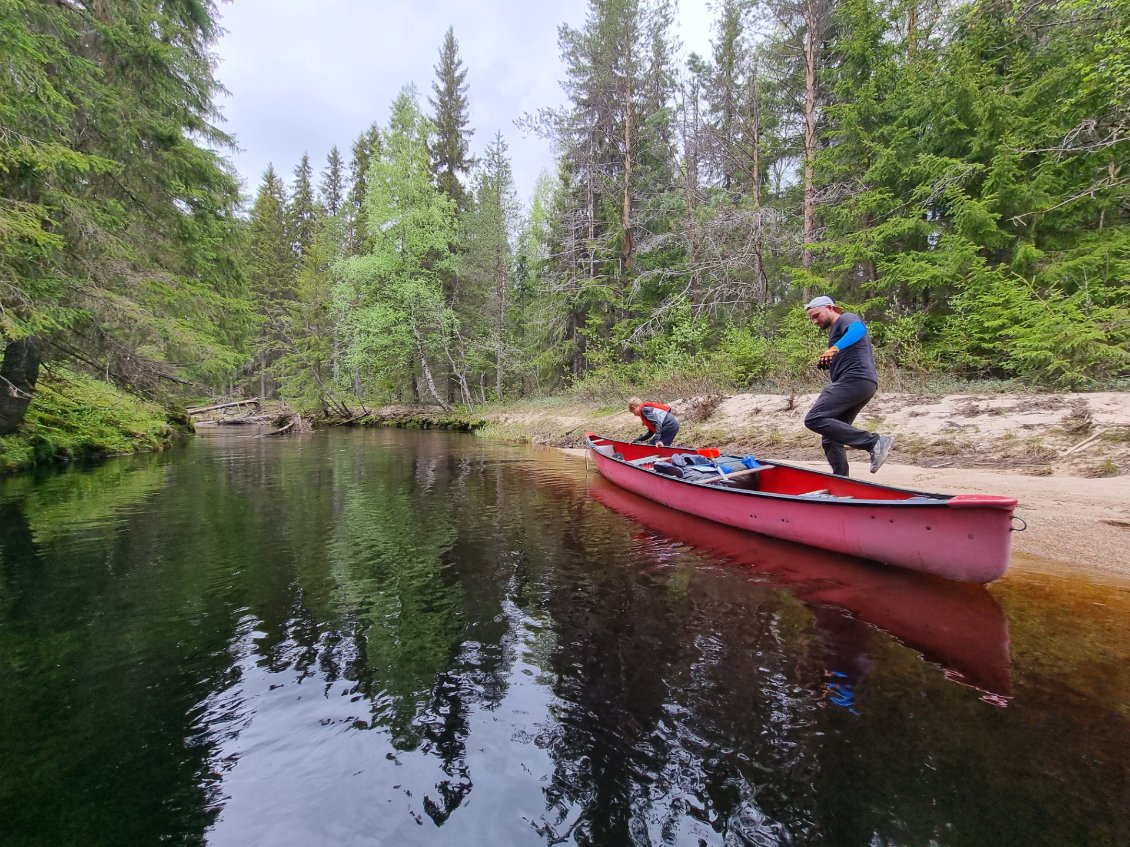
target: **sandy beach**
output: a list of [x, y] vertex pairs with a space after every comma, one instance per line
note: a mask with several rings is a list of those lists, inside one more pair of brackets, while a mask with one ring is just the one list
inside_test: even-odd
[[[1013, 536], [1014, 567], [1093, 572], [1130, 578], [1130, 392], [1082, 394], [976, 394], [929, 398], [903, 394], [881, 394], [865, 409], [856, 425], [896, 436], [891, 457], [875, 477], [869, 475], [864, 453], [853, 455], [852, 475], [908, 488], [943, 493], [991, 493], [1018, 497], [1017, 515], [1027, 527]], [[774, 458], [826, 470], [817, 436], [803, 428], [803, 417], [816, 395], [739, 394], [720, 398], [696, 398], [670, 402], [684, 425], [678, 442]], [[625, 411], [570, 409], [567, 414], [533, 406], [491, 416], [491, 423], [507, 431], [526, 430], [536, 442], [576, 448], [586, 429], [613, 436], [638, 435], [639, 422]]]

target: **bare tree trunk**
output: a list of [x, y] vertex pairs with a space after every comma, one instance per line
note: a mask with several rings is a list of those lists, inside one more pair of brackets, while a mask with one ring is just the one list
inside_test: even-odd
[[[631, 231], [631, 201], [630, 182], [632, 171], [632, 120], [633, 116], [631, 78], [630, 74], [626, 74], [625, 79], [624, 166], [623, 195], [623, 247], [624, 269], [625, 274], [631, 270], [633, 255], [633, 249]], [[630, 51], [627, 60], [630, 67], [631, 60]]]
[[805, 100], [804, 111], [805, 125], [804, 148], [804, 188], [803, 231], [804, 245], [802, 255], [802, 265], [807, 271], [812, 265], [812, 251], [810, 246], [813, 241], [814, 231], [814, 207], [815, 203], [814, 170], [817, 101], [816, 96], [817, 52], [817, 27], [819, 22], [813, 0], [807, 0], [805, 7], [806, 30], [804, 37], [805, 79]]
[[496, 324], [496, 399], [502, 400], [504, 336], [506, 302], [502, 255], [500, 248], [496, 251], [495, 274], [495, 281], [497, 305]]
[[335, 387], [338, 385], [339, 373], [340, 343], [337, 325], [333, 327], [331, 363], [332, 380]]
[[916, 2], [911, 2], [908, 9], [907, 31], [908, 51], [908, 57], [912, 60], [915, 58], [917, 50], [918, 34], [918, 8]]
[[[699, 141], [701, 130], [697, 84], [692, 93], [690, 124], [688, 129], [688, 119], [684, 117], [683, 127], [685, 155], [684, 160], [684, 203], [686, 210], [686, 233], [690, 282], [689, 295], [692, 304], [698, 304], [700, 296], [699, 249], [699, 233], [695, 214], [698, 205]], [[688, 110], [684, 110], [685, 116]]]
[[586, 184], [587, 196], [587, 214], [588, 234], [589, 268], [588, 278], [590, 282], [595, 279], [595, 192], [594, 185], [596, 166], [595, 160], [594, 139], [590, 133], [589, 140], [589, 161], [587, 171], [588, 176]]
[[450, 410], [449, 405], [440, 395], [435, 384], [427, 359], [423, 343], [418, 330], [414, 327], [413, 332], [422, 373], [429, 393], [438, 405], [446, 411]]
[[760, 144], [761, 134], [760, 128], [761, 110], [758, 68], [755, 62], [751, 77], [751, 110], [752, 169], [753, 173], [752, 186], [755, 215], [755, 230], [753, 244], [755, 271], [755, 297], [763, 304], [768, 303], [768, 280], [764, 265], [763, 250], [763, 227], [761, 197]]
[[451, 375], [460, 391], [462, 402], [469, 406], [474, 406], [474, 401], [470, 391], [464, 371], [458, 367], [449, 342], [453, 340], [458, 344], [459, 348], [458, 352], [461, 362], [466, 363], [466, 358], [461, 336], [456, 329], [450, 338], [444, 338], [444, 352], [447, 359]]
[[22, 423], [34, 394], [41, 358], [38, 348], [31, 338], [23, 338], [7, 344], [4, 350], [3, 360], [0, 364], [0, 435], [5, 435], [13, 431]]

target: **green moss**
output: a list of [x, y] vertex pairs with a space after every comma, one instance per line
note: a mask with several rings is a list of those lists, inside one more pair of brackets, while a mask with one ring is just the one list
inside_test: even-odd
[[28, 468], [51, 461], [95, 458], [103, 456], [161, 449], [168, 445], [180, 431], [191, 431], [191, 424], [182, 419], [170, 419], [160, 406], [139, 399], [91, 377], [56, 367], [41, 377], [24, 421], [16, 431], [0, 438], [0, 470], [9, 472]]

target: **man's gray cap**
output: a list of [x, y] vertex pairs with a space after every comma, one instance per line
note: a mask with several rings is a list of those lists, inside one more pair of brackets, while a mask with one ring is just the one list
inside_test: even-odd
[[835, 307], [835, 302], [830, 296], [817, 296], [804, 306], [805, 310], [822, 307]]

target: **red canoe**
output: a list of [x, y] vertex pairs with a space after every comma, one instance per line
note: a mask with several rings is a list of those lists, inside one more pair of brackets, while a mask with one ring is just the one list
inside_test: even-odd
[[1017, 499], [990, 495], [949, 495], [918, 492], [839, 476], [775, 462], [746, 469], [737, 458], [727, 462], [731, 471], [691, 470], [682, 478], [658, 472], [656, 462], [666, 471], [671, 457], [717, 453], [686, 448], [664, 448], [613, 440], [590, 432], [585, 434], [589, 452], [601, 474], [619, 486], [671, 508], [733, 527], [965, 582], [987, 583], [1001, 576], [1009, 565], [1012, 521]]

